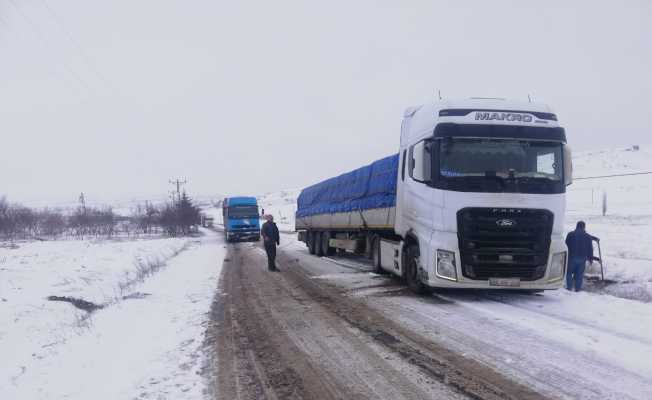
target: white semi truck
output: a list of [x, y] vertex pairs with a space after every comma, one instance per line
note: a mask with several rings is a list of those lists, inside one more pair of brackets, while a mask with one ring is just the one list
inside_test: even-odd
[[556, 115], [546, 105], [497, 99], [469, 99], [457, 101], [443, 101], [407, 109], [403, 115], [399, 153], [355, 170], [304, 189], [297, 200], [296, 229], [312, 254], [327, 255], [338, 249], [365, 253], [371, 258], [376, 269], [403, 277], [413, 291], [420, 293], [432, 288], [509, 288], [531, 290], [556, 289], [562, 287], [567, 261], [567, 250], [563, 237], [567, 185], [571, 184], [572, 170], [570, 153], [563, 128], [559, 126]]

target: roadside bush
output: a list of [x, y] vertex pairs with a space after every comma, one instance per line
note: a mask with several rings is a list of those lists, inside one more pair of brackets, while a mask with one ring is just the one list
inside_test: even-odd
[[87, 237], [103, 237], [110, 238], [118, 234], [124, 234], [128, 236], [132, 233], [149, 235], [163, 233], [169, 236], [189, 235], [200, 222], [200, 209], [194, 205], [190, 198], [184, 193], [178, 201], [170, 203], [157, 207], [150, 202], [135, 206], [130, 216], [117, 216], [110, 207], [101, 208], [89, 207], [83, 203], [72, 212], [66, 213], [59, 210], [46, 208], [41, 210], [37, 210], [17, 204], [9, 203], [5, 197], [0, 197], [0, 240], [55, 238], [65, 236], [83, 239]]
[[190, 198], [184, 192], [181, 198], [178, 202], [164, 205], [158, 214], [158, 223], [166, 234], [170, 236], [186, 235], [190, 234], [194, 227], [200, 224], [201, 218], [201, 213], [199, 208], [195, 206]]

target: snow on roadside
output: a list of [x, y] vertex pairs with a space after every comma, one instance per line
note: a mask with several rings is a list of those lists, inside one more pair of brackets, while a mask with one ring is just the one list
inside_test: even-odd
[[282, 190], [278, 192], [268, 193], [258, 197], [259, 206], [266, 214], [270, 214], [274, 216], [275, 222], [281, 231], [290, 232], [294, 232], [295, 226], [296, 200], [301, 190], [299, 189], [292, 189], [290, 190]]
[[648, 304], [589, 293], [572, 293], [565, 290], [550, 291], [540, 296], [531, 296], [508, 293], [490, 293], [485, 296], [495, 301], [478, 301], [468, 294], [454, 294], [442, 297], [457, 301], [462, 307], [471, 308], [488, 317], [529, 332], [534, 332], [558, 343], [559, 346], [567, 346], [580, 351], [609, 361], [610, 365], [616, 365], [644, 376], [652, 376], [652, 332], [644, 327], [652, 327], [652, 315]]
[[223, 226], [223, 217], [222, 208], [220, 207], [205, 207], [207, 208], [202, 208], [202, 212], [206, 215], [210, 217], [213, 217], [213, 222], [216, 227], [220, 227]]
[[[568, 190], [567, 231], [571, 231], [578, 220], [586, 220], [588, 232], [600, 238], [607, 282], [590, 283], [586, 288], [620, 297], [648, 302], [652, 302], [652, 248], [649, 244], [652, 233], [652, 175], [639, 175], [585, 180], [575, 180]], [[638, 148], [614, 149], [579, 153], [574, 156], [574, 176], [579, 177], [599, 176], [647, 171], [652, 171], [652, 146], [645, 145]], [[595, 275], [599, 274], [599, 265], [595, 262], [589, 272]], [[606, 198], [606, 215], [602, 215], [603, 198]]]
[[[0, 249], [0, 352], [3, 358], [0, 368], [0, 398], [81, 398], [132, 398], [152, 392], [150, 385], [163, 392], [178, 391], [174, 398], [182, 398], [182, 393], [194, 393], [194, 399], [203, 389], [196, 374], [200, 366], [198, 349], [201, 344], [205, 315], [209, 310], [223, 256], [223, 249], [215, 235], [209, 232], [200, 240], [208, 246], [192, 243], [190, 249], [169, 261], [167, 265], [143, 283], [126, 287], [123, 283], [134, 280], [140, 265], [160, 265], [188, 245], [188, 239], [165, 239], [124, 242], [55, 241], [22, 244], [19, 249]], [[49, 295], [77, 297], [109, 306], [90, 315], [68, 303], [47, 301]], [[114, 301], [127, 294], [137, 295], [123, 301]]]

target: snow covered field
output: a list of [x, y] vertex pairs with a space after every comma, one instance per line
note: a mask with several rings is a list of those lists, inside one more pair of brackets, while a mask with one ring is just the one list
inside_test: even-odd
[[[578, 179], [569, 187], [567, 217], [567, 229], [572, 230], [577, 220], [584, 220], [587, 224], [587, 230], [594, 235], [600, 237], [604, 261], [606, 284], [596, 284], [599, 291], [622, 297], [640, 300], [648, 302], [652, 300], [652, 175], [638, 175], [593, 179]], [[577, 153], [574, 158], [574, 177], [588, 177], [652, 171], [652, 146], [643, 145], [637, 150], [627, 148]], [[602, 215], [603, 199], [606, 195], [606, 216]], [[594, 264], [592, 272], [598, 273], [598, 265]], [[587, 287], [592, 290], [592, 284]]]
[[276, 223], [281, 231], [289, 232], [293, 232], [295, 228], [296, 200], [301, 190], [299, 189], [292, 189], [290, 190], [283, 190], [278, 192], [266, 194], [258, 197], [259, 205], [261, 209], [264, 209], [265, 213], [273, 215]]
[[[205, 236], [194, 239], [154, 239], [130, 241], [60, 241], [21, 243], [18, 248], [0, 248], [0, 399], [16, 399], [161, 398], [199, 398], [204, 387], [198, 373], [202, 366], [200, 353], [203, 331], [221, 267], [224, 251], [220, 236], [205, 230]], [[49, 296], [72, 301], [91, 312], [78, 308], [68, 301], [47, 301]]]

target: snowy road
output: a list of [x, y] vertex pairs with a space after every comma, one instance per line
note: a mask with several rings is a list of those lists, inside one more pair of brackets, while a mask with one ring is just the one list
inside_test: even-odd
[[317, 399], [344, 398], [405, 399], [438, 398], [486, 398], [652, 399], [652, 331], [651, 304], [594, 293], [569, 293], [564, 290], [535, 295], [500, 292], [442, 291], [427, 297], [417, 297], [411, 294], [395, 279], [370, 273], [366, 263], [353, 257], [321, 259], [308, 255], [304, 246], [285, 234], [278, 260], [281, 272], [272, 274], [264, 270], [264, 254], [257, 245], [244, 243], [231, 246], [221, 282], [219, 301], [214, 303], [213, 320], [208, 336], [218, 338], [216, 349], [220, 372], [213, 388], [219, 398], [294, 398]]
[[[20, 249], [4, 250], [0, 271], [3, 277], [0, 337], [2, 383], [0, 393], [2, 399], [172, 398], [177, 399], [428, 399], [433, 398], [520, 399], [652, 399], [652, 304], [598, 293], [570, 293], [564, 290], [535, 295], [504, 292], [440, 291], [426, 297], [413, 296], [397, 279], [373, 274], [368, 263], [358, 257], [317, 258], [309, 255], [303, 244], [284, 234], [278, 260], [281, 273], [265, 271], [265, 257], [259, 243], [224, 244], [221, 233], [205, 231], [205, 236], [182, 242], [167, 239], [136, 242], [82, 242], [24, 243]], [[102, 297], [122, 277], [133, 257], [165, 264], [144, 282], [125, 286], [125, 297], [117, 300]], [[65, 294], [95, 301], [105, 307], [87, 315], [66, 302], [47, 302], [46, 295]]]

